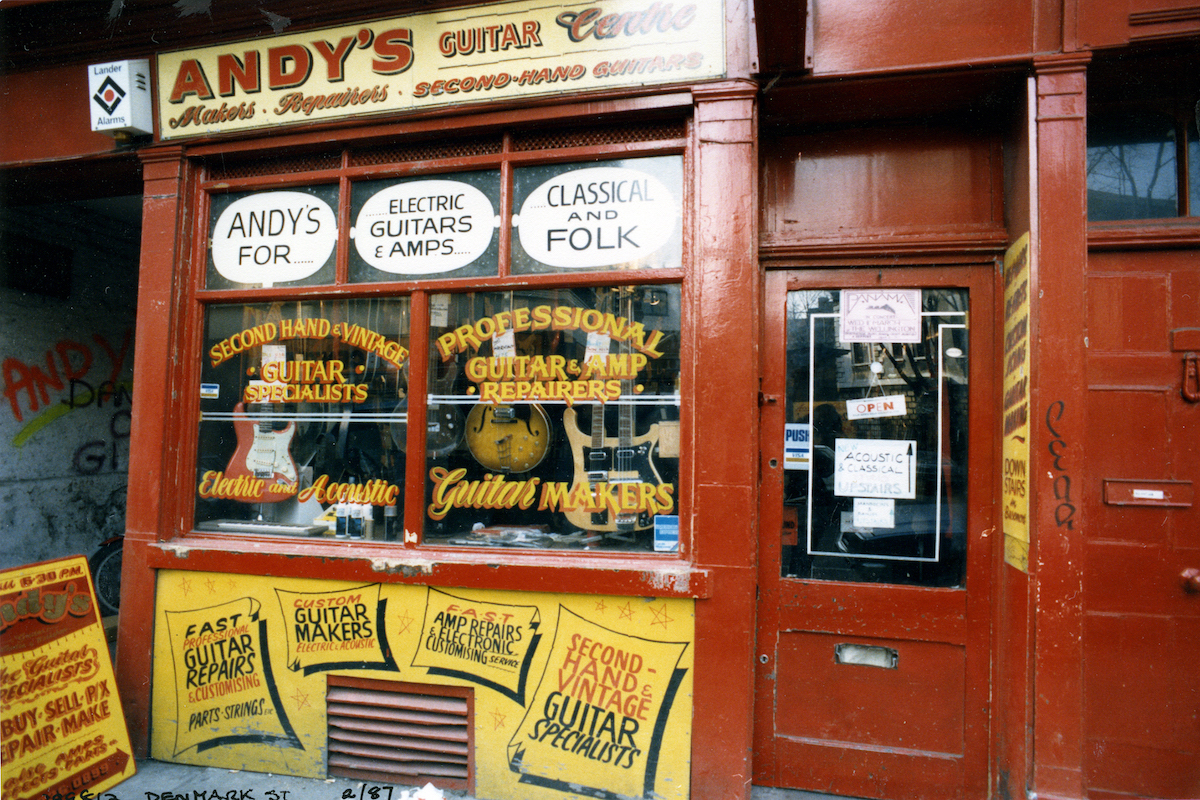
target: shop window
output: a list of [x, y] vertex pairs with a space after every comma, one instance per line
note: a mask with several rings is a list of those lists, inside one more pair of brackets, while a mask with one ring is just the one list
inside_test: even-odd
[[1088, 216], [1091, 221], [1153, 219], [1200, 215], [1200, 145], [1197, 138], [1197, 115], [1200, 111], [1200, 103], [1165, 103], [1150, 105], [1117, 104], [1089, 109], [1088, 119], [1087, 164]]
[[492, 152], [473, 143], [475, 169], [395, 170], [361, 153], [337, 160], [339, 168], [320, 172], [332, 159], [312, 159], [317, 179], [290, 188], [258, 188], [262, 176], [210, 179], [207, 224], [196, 468], [195, 527], [206, 532], [461, 546], [677, 552], [679, 545], [679, 445], [683, 251], [683, 157], [676, 154], [540, 163], [523, 150], [519, 164], [504, 165], [515, 147]]
[[497, 546], [530, 545], [652, 550], [655, 530], [669, 524], [677, 532], [680, 287], [671, 285], [524, 290], [440, 296], [431, 308], [431, 350], [425, 536], [452, 544]]
[[961, 587], [964, 574], [967, 517], [968, 297], [962, 289], [818, 290], [788, 292], [785, 482], [785, 526], [789, 531], [783, 550], [783, 577]]

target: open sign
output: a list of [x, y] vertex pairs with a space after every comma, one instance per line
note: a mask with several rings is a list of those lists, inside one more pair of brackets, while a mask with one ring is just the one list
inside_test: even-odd
[[252, 194], [234, 201], [220, 214], [211, 232], [213, 265], [220, 275], [235, 283], [258, 284], [268, 287], [278, 283], [300, 280], [316, 273], [330, 259], [337, 240], [336, 219], [333, 209], [322, 199], [304, 192], [279, 191]]
[[907, 415], [906, 404], [906, 399], [904, 395], [872, 397], [855, 400], [848, 400], [846, 404], [847, 418], [851, 420], [871, 418], [903, 416]]

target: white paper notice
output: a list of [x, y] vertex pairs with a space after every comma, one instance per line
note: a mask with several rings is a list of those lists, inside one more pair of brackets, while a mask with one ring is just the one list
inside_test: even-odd
[[873, 529], [878, 528], [895, 528], [895, 501], [891, 499], [859, 498], [854, 498], [853, 513], [853, 524], [855, 528]]
[[921, 340], [921, 289], [866, 290], [842, 289], [841, 294], [841, 342], [902, 342], [915, 343]]
[[916, 442], [900, 440], [837, 439], [835, 450], [835, 494], [839, 496], [915, 499]]

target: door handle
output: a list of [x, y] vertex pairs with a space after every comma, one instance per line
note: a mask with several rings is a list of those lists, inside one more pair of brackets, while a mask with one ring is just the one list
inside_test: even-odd
[[1186, 593], [1193, 594], [1200, 593], [1200, 569], [1194, 568], [1186, 568], [1180, 575], [1183, 588]]
[[1183, 377], [1181, 391], [1183, 398], [1190, 403], [1200, 403], [1200, 357], [1195, 353], [1189, 352], [1183, 359]]

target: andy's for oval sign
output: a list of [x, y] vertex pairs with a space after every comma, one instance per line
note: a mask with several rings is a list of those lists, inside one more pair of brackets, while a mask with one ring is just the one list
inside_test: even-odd
[[679, 209], [677, 199], [659, 178], [639, 170], [621, 167], [593, 167], [562, 173], [541, 184], [526, 198], [514, 223], [518, 227], [520, 244], [530, 257], [548, 266], [568, 268], [594, 268], [624, 264], [646, 258], [665, 245], [677, 229]]
[[323, 267], [330, 258], [337, 241], [336, 219], [333, 209], [322, 199], [304, 192], [278, 191], [252, 194], [235, 200], [218, 217], [211, 233], [213, 266], [220, 275], [234, 283], [271, 285], [308, 278]]

